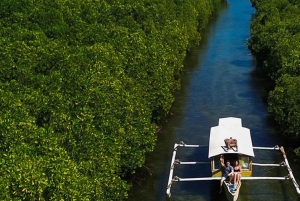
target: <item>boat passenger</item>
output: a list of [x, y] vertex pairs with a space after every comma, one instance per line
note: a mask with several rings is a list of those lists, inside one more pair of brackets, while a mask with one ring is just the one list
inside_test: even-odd
[[240, 167], [239, 162], [237, 159], [234, 163], [234, 169], [233, 167], [234, 171], [233, 179], [234, 181], [234, 189], [236, 189], [237, 185], [241, 178], [241, 174], [242, 170], [241, 165]]
[[226, 164], [224, 164], [222, 155], [220, 158], [221, 165], [222, 175], [220, 183], [220, 188], [219, 195], [222, 191], [222, 186], [225, 180], [229, 178], [229, 180], [232, 180], [234, 172], [233, 173], [233, 168], [230, 164], [230, 161], [228, 160], [227, 159]]

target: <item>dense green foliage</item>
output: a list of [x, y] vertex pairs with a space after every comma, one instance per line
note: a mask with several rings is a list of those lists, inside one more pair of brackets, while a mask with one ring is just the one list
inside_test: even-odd
[[300, 66], [300, 0], [272, 0], [268, 1], [256, 0], [252, 0], [253, 5], [257, 11], [251, 25], [251, 38], [248, 42], [248, 46], [254, 55], [258, 59], [259, 65], [267, 74], [272, 79], [275, 84], [274, 90], [269, 93], [268, 104], [268, 108], [270, 112], [274, 117], [278, 124], [281, 132], [287, 135], [300, 137]]
[[174, 98], [172, 94], [179, 86], [179, 76], [187, 50], [201, 39], [199, 32], [206, 25], [214, 10], [221, 0], [127, 0], [12, 0], [1, 0], [0, 5], [0, 114], [0, 200], [124, 200], [130, 186], [124, 178], [144, 163], [145, 153], [154, 150], [157, 114], [166, 113], [170, 108]]

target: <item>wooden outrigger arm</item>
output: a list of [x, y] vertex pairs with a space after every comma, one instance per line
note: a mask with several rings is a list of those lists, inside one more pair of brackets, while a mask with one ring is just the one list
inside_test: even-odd
[[292, 170], [289, 164], [288, 160], [286, 156], [286, 154], [283, 147], [281, 145], [280, 150], [282, 153], [287, 167], [287, 171], [288, 169], [290, 179], [292, 180], [298, 194], [300, 194], [300, 190], [299, 186], [296, 181], [292, 172]]
[[282, 167], [286, 166], [286, 163], [284, 162], [282, 162], [278, 164], [264, 164], [256, 163], [252, 163], [252, 165], [259, 166], [275, 166], [276, 167], [277, 166]]
[[208, 146], [206, 145], [187, 145], [182, 140], [179, 144], [177, 143], [174, 144], [173, 152], [172, 157], [170, 168], [170, 172], [168, 182], [166, 193], [169, 198], [171, 195], [170, 189], [171, 189], [172, 182], [174, 181], [173, 178], [174, 165], [177, 164], [194, 164], [207, 163], [205, 162], [182, 162], [178, 160], [175, 160], [176, 155], [177, 151], [177, 147], [199, 147]]
[[181, 164], [185, 165], [196, 164], [210, 164], [210, 162], [184, 162], [177, 159], [174, 161], [174, 164]]
[[[170, 193], [172, 183], [174, 182], [185, 181], [201, 181], [216, 180], [220, 180], [220, 178], [216, 177], [211, 177], [189, 178], [181, 178], [177, 176], [173, 177], [174, 165], [177, 164], [199, 164], [210, 163], [208, 162], [182, 162], [177, 159], [175, 160], [176, 155], [178, 146], [179, 147], [202, 147], [207, 145], [188, 145], [181, 141], [179, 144], [177, 143], [174, 144], [173, 153], [171, 162], [170, 171], [166, 193], [168, 197], [171, 197], [171, 191]], [[275, 166], [284, 167], [286, 166], [289, 173], [287, 176], [281, 177], [242, 177], [241, 180], [292, 180], [298, 194], [300, 194], [300, 188], [294, 177], [285, 152], [283, 146], [280, 147], [277, 145], [273, 147], [253, 147], [253, 149], [270, 150], [280, 150], [282, 153], [285, 161], [282, 162], [278, 164], [268, 164], [252, 163], [252, 165], [263, 166]]]
[[[276, 150], [280, 150], [282, 153], [285, 161], [278, 165], [280, 166], [286, 166], [289, 173], [288, 177], [290, 178], [288, 179], [291, 179], [298, 194], [300, 194], [300, 188], [298, 184], [295, 179], [294, 174], [293, 176], [292, 170], [290, 166], [285, 152], [283, 146], [279, 147], [278, 145], [275, 146], [271, 148], [267, 147], [253, 147], [253, 149], [261, 149]], [[253, 163], [253, 165], [258, 165], [265, 166], [269, 165], [270, 166], [278, 166], [276, 165], [266, 164], [262, 165], [264, 164], [257, 164]]]
[[267, 150], [280, 150], [280, 147], [277, 145], [273, 146], [275, 147], [253, 147], [253, 149]]
[[174, 163], [176, 155], [177, 149], [177, 148], [179, 144], [175, 143], [174, 145], [172, 158], [171, 162], [170, 171], [168, 182], [167, 189], [166, 193], [169, 198], [171, 195], [170, 191], [172, 183], [173, 172], [174, 168]]
[[[267, 166], [286, 166], [289, 173], [288, 177], [291, 179], [298, 194], [300, 194], [300, 188], [298, 184], [295, 179], [294, 174], [293, 176], [292, 170], [290, 166], [285, 152], [283, 146], [280, 147], [277, 145], [273, 147], [253, 147], [253, 149], [257, 149], [272, 150], [280, 150], [282, 153], [284, 158], [284, 162], [283, 162], [279, 164], [262, 164], [252, 163], [252, 165]], [[243, 177], [242, 179], [244, 179]]]
[[[216, 180], [220, 180], [220, 178], [218, 177], [208, 177], [192, 178], [181, 178], [177, 176], [176, 175], [172, 181], [203, 181]], [[287, 180], [291, 179], [288, 174], [287, 176], [281, 177], [241, 177], [241, 180]]]

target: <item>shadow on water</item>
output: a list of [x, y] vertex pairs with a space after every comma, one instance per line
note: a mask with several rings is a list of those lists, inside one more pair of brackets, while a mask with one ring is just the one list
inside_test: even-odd
[[[214, 19], [210, 23], [208, 29], [204, 31], [202, 38], [201, 45], [192, 48], [185, 60], [185, 67], [181, 77], [182, 88], [175, 95], [175, 101], [170, 111], [171, 115], [162, 122], [162, 128], [159, 134], [155, 150], [147, 155], [145, 166], [138, 170], [136, 176], [139, 177], [135, 181], [128, 200], [133, 201], [219, 201], [225, 200], [224, 194], [219, 195], [219, 181], [212, 181], [174, 182], [171, 189], [172, 197], [166, 198], [166, 190], [173, 147], [176, 142], [183, 141], [187, 144], [193, 144], [208, 145], [210, 128], [217, 125], [219, 118], [233, 116], [241, 118], [244, 127], [250, 128], [254, 146], [264, 146], [285, 145], [285, 140], [276, 134], [273, 122], [269, 117], [264, 99], [266, 92], [264, 85], [265, 80], [255, 69], [256, 64], [246, 46], [249, 33], [250, 21], [254, 12], [248, 0], [228, 0], [228, 4], [224, 4]], [[292, 183], [287, 181], [244, 181], [241, 189], [238, 201], [263, 201], [271, 199], [273, 201], [292, 201], [299, 200]], [[210, 165], [175, 165], [174, 175], [184, 178], [195, 177], [210, 177]], [[185, 148], [179, 147], [177, 153], [177, 158], [181, 161], [208, 161], [208, 147], [194, 148]], [[255, 151], [254, 161], [258, 163], [279, 163], [283, 160], [281, 153]], [[255, 167], [255, 176], [277, 176], [286, 174], [286, 169], [262, 168]], [[300, 178], [300, 171], [294, 171], [295, 178]], [[296, 164], [290, 163], [296, 169]]]

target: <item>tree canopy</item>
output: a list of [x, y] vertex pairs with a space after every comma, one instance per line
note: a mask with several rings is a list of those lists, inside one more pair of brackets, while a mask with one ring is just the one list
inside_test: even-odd
[[251, 37], [248, 42], [248, 47], [256, 57], [259, 63], [258, 67], [263, 69], [272, 80], [274, 83], [274, 89], [269, 93], [268, 106], [269, 111], [273, 116], [279, 126], [279, 131], [289, 136], [300, 137], [299, 122], [300, 106], [300, 98], [299, 94], [300, 82], [300, 2], [292, 0], [272, 0], [268, 1], [252, 0], [253, 5], [257, 11], [251, 25]]
[[144, 163], [146, 153], [154, 149], [156, 137], [156, 123], [159, 119], [159, 114], [167, 113], [174, 99], [173, 92], [179, 88], [180, 73], [187, 50], [201, 40], [200, 31], [204, 28], [221, 0], [142, 0], [138, 1], [110, 0], [1, 0], [0, 5], [0, 109], [0, 172], [0, 200], [125, 200], [130, 185], [124, 178]]

